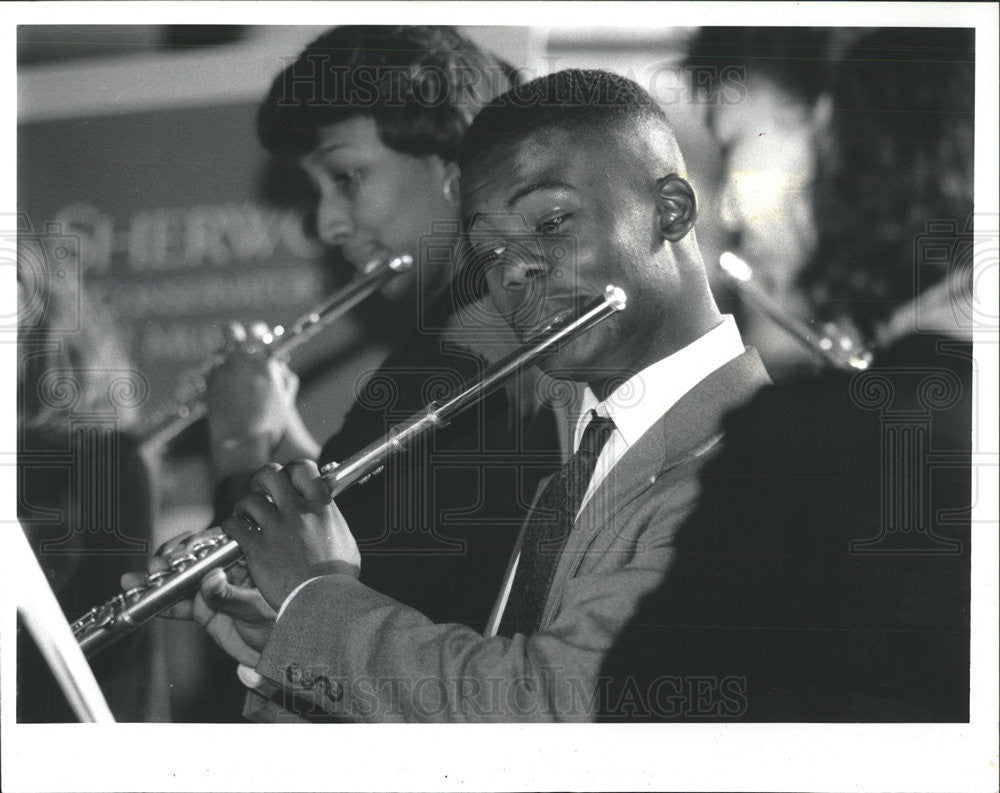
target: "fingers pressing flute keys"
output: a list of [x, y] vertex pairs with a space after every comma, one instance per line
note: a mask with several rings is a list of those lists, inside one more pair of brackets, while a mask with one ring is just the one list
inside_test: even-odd
[[[192, 564], [226, 539], [225, 534], [218, 528], [214, 527], [206, 530], [186, 532], [178, 535], [165, 542], [158, 550], [145, 571], [133, 571], [124, 574], [120, 580], [126, 602], [130, 602], [146, 590], [160, 586], [173, 575]], [[191, 602], [189, 598], [164, 611], [163, 616], [179, 619], [191, 619]], [[247, 577], [246, 570], [235, 571], [235, 576]]]
[[269, 604], [278, 611], [287, 596], [301, 584], [316, 576], [337, 573], [358, 577], [360, 570], [360, 553], [347, 525], [333, 501], [314, 461], [297, 460], [284, 467], [272, 463], [258, 470], [251, 481], [251, 492], [235, 504], [233, 517], [223, 522], [222, 529], [239, 543], [247, 559], [250, 575]]

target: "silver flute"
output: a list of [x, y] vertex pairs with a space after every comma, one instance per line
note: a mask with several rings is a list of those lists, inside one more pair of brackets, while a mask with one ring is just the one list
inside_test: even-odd
[[[286, 359], [296, 350], [364, 300], [382, 288], [388, 281], [410, 269], [413, 263], [412, 257], [406, 254], [386, 259], [378, 259], [368, 263], [362, 270], [361, 275], [336, 292], [318, 306], [299, 318], [288, 328], [278, 325], [261, 339], [263, 350], [268, 356]], [[205, 398], [208, 371], [224, 358], [220, 353], [196, 378], [189, 389], [177, 396], [172, 404], [152, 420], [148, 429], [143, 432], [141, 441], [144, 452], [156, 451], [172, 441], [185, 429], [203, 417], [206, 411]]]
[[719, 265], [728, 282], [750, 307], [767, 316], [796, 340], [811, 354], [833, 368], [851, 371], [868, 369], [873, 359], [871, 351], [865, 348], [855, 339], [831, 326], [818, 330], [806, 322], [792, 315], [755, 280], [752, 268], [742, 259], [727, 251], [720, 256]]
[[[409, 419], [391, 429], [389, 433], [342, 462], [325, 464], [321, 470], [322, 479], [334, 497], [380, 471], [390, 456], [405, 451], [418, 439], [446, 426], [460, 413], [481, 400], [521, 369], [532, 365], [558, 347], [565, 345], [626, 307], [626, 295], [622, 289], [609, 285], [603, 295], [588, 303], [576, 318], [571, 310], [557, 315], [540, 332], [487, 371], [482, 378], [468, 385], [443, 402], [433, 402]], [[228, 568], [243, 556], [238, 543], [222, 534], [195, 537], [168, 559], [170, 569], [148, 575], [146, 584], [119, 594], [104, 604], [92, 609], [72, 624], [72, 630], [86, 656], [91, 657], [196, 590], [207, 573], [217, 568]]]

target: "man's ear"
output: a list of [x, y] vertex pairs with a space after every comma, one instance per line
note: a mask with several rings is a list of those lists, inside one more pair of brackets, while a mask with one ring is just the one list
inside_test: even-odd
[[657, 181], [657, 206], [660, 222], [660, 231], [664, 239], [670, 242], [678, 242], [694, 227], [697, 213], [696, 199], [691, 184], [674, 172]]

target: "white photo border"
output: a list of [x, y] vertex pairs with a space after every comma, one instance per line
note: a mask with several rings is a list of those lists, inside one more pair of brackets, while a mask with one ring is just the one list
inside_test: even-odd
[[[16, 573], [3, 553], [2, 761], [4, 790], [307, 790], [883, 790], [996, 790], [998, 701], [997, 476], [988, 475], [973, 518], [972, 693], [970, 724], [834, 725], [799, 724], [627, 725], [326, 726], [214, 725], [18, 725], [14, 723], [12, 654]], [[968, 3], [704, 3], [198, 2], [46, 3], [6, 3], [0, 10], [0, 52], [6, 53], [0, 100], [5, 107], [0, 208], [6, 217], [16, 213], [16, 25], [58, 22], [62, 24], [289, 24], [330, 25], [358, 22], [604, 26], [648, 24], [652, 19], [678, 25], [960, 26], [976, 28], [976, 213], [998, 215], [997, 5]], [[0, 454], [14, 449], [14, 344], [0, 342], [0, 366], [4, 372]], [[979, 405], [998, 405], [996, 342], [977, 345]], [[4, 464], [0, 484], [4, 534], [13, 529], [14, 467]], [[975, 410], [993, 467], [997, 458], [997, 416], [989, 407]], [[15, 291], [13, 272], [2, 272], [0, 289]]]

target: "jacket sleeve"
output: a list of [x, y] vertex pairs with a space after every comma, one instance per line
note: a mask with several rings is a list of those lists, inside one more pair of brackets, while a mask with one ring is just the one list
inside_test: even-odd
[[[486, 637], [463, 625], [435, 624], [417, 612], [343, 575], [324, 576], [306, 585], [288, 605], [261, 657], [257, 672], [282, 687], [283, 707], [306, 715], [338, 715], [351, 721], [589, 721], [596, 711], [599, 667], [605, 655], [644, 595], [659, 585], [672, 561], [674, 530], [692, 508], [693, 489], [683, 485], [675, 498], [662, 492], [631, 517], [626, 532], [641, 542], [627, 543], [633, 551], [602, 555], [597, 564], [569, 580], [558, 608], [543, 630], [530, 636]], [[302, 702], [310, 702], [315, 712], [301, 713]]]

